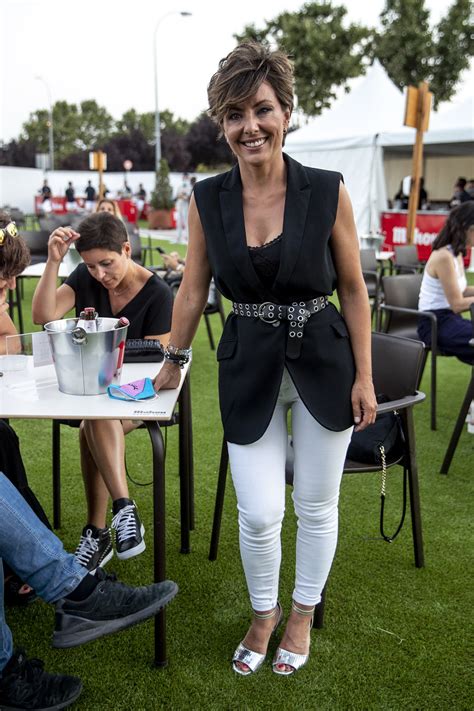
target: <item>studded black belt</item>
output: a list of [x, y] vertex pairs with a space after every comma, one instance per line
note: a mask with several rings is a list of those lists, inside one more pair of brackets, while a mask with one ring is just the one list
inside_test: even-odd
[[326, 308], [330, 304], [326, 295], [308, 301], [294, 302], [290, 305], [283, 305], [270, 302], [265, 302], [258, 304], [252, 304], [233, 302], [232, 307], [233, 313], [239, 316], [254, 318], [258, 318], [264, 322], [273, 326], [278, 327], [282, 321], [289, 321], [287, 349], [286, 353], [289, 358], [298, 358], [301, 350], [301, 342], [305, 325], [310, 317]]

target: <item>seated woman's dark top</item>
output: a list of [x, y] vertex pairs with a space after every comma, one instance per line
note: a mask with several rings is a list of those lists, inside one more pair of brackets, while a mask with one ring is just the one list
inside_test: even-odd
[[281, 234], [269, 242], [261, 246], [249, 246], [249, 254], [254, 268], [260, 280], [267, 289], [271, 289], [277, 275], [280, 266], [281, 250], [283, 235]]
[[169, 286], [161, 279], [153, 274], [138, 293], [118, 313], [113, 313], [111, 308], [108, 290], [90, 274], [85, 264], [79, 264], [77, 268], [70, 274], [65, 283], [73, 289], [76, 295], [75, 308], [77, 317], [85, 307], [93, 306], [101, 317], [126, 317], [130, 322], [127, 337], [131, 339], [138, 339], [147, 336], [160, 335], [169, 332], [171, 327], [172, 295]]

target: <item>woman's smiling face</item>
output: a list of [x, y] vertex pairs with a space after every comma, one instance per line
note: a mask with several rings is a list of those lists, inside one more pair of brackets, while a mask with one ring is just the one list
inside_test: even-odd
[[225, 137], [231, 149], [238, 159], [250, 165], [258, 166], [270, 161], [281, 154], [284, 134], [290, 120], [290, 111], [282, 108], [272, 87], [269, 83], [263, 82], [255, 94], [247, 100], [236, 106], [229, 108], [223, 122], [223, 129]]

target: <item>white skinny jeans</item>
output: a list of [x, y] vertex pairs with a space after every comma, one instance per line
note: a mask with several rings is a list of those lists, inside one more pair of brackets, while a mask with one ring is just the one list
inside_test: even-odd
[[294, 450], [294, 483], [292, 496], [298, 521], [296, 548], [296, 580], [293, 595], [295, 602], [310, 606], [318, 603], [332, 564], [337, 542], [339, 492], [345, 458], [353, 428], [338, 432], [329, 431], [316, 421], [302, 402], [287, 370], [285, 368], [275, 410], [266, 432], [258, 441], [247, 445], [228, 443], [229, 458], [238, 504], [241, 555], [252, 607], [256, 612], [273, 609], [277, 603], [281, 548], [280, 534], [285, 507], [285, 466], [288, 442], [287, 427], [287, 414], [290, 407], [292, 412], [292, 435]]

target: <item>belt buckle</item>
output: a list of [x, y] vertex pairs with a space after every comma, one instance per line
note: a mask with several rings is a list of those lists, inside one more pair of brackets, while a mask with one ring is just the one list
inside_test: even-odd
[[264, 306], [275, 306], [270, 302], [264, 302], [259, 305], [258, 312], [258, 318], [263, 321], [263, 322], [274, 326], [279, 325], [279, 321], [277, 318], [273, 318], [269, 316], [265, 316], [263, 313]]

